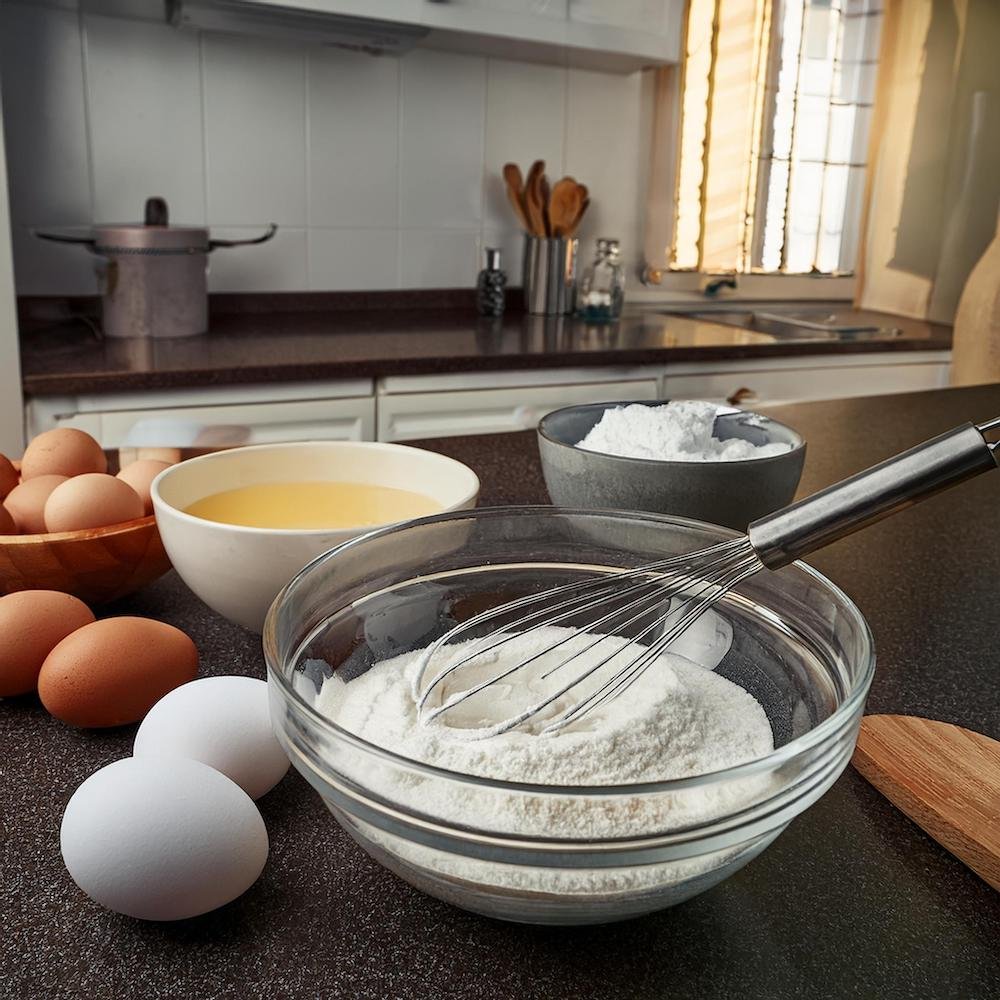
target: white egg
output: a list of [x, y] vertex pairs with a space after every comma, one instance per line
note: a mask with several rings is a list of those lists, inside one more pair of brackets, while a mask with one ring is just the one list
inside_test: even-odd
[[263, 820], [253, 802], [239, 786], [212, 768], [193, 760], [149, 757], [123, 759], [102, 768], [83, 782], [71, 798], [64, 814], [60, 834], [62, 855], [69, 873], [80, 888], [95, 901], [112, 910], [145, 920], [175, 920], [196, 916], [226, 904], [246, 891], [260, 875], [268, 854], [268, 838]]
[[256, 800], [267, 792], [287, 773], [289, 761], [273, 733], [269, 714], [267, 684], [261, 680], [239, 676], [224, 676], [198, 679], [177, 687], [154, 705], [141, 723], [134, 742], [134, 756], [175, 756], [197, 760], [218, 770], [237, 783], [247, 794]]

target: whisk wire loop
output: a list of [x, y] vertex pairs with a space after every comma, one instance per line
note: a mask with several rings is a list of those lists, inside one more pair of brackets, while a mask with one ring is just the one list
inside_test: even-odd
[[[697, 554], [678, 556], [595, 580], [579, 581], [526, 596], [481, 613], [452, 628], [426, 650], [414, 678], [414, 695], [422, 721], [429, 722], [579, 637], [582, 632], [593, 636], [583, 647], [577, 646], [540, 676], [543, 680], [582, 658], [608, 639], [618, 640], [611, 651], [575, 673], [569, 680], [503, 722], [475, 731], [478, 736], [492, 736], [515, 728], [541, 713], [618, 658], [636, 654], [614, 669], [611, 677], [540, 730], [544, 733], [555, 732], [627, 689], [675, 638], [715, 603], [749, 567], [760, 568], [749, 542], [744, 538], [718, 544]], [[556, 634], [551, 641], [516, 662], [445, 697], [433, 709], [426, 706], [432, 693], [463, 668], [486, 662], [481, 658], [522, 635], [574, 618], [574, 629]], [[469, 649], [437, 671], [424, 687], [423, 682], [433, 658], [480, 625], [524, 609], [532, 609], [494, 631], [470, 641]], [[642, 640], [664, 629], [670, 619], [679, 614], [679, 619], [647, 647]], [[579, 614], [596, 608], [600, 612], [597, 618], [580, 624]], [[626, 638], [622, 632], [638, 625], [637, 633]], [[621, 580], [634, 581], [621, 589]], [[639, 624], [652, 615], [651, 622]]]
[[[758, 571], [753, 562], [743, 566], [731, 576], [719, 582], [711, 594], [697, 602], [684, 616], [647, 647], [642, 647], [642, 652], [598, 689], [580, 701], [558, 719], [548, 724], [540, 731], [544, 734], [554, 733], [601, 705], [623, 694], [670, 645], [727, 592], [744, 579]], [[654, 626], [664, 625], [668, 615], [656, 622]]]
[[[619, 582], [691, 565], [691, 553], [686, 553], [615, 574], [611, 578], [604, 577], [576, 582], [549, 589], [539, 594], [529, 594], [478, 614], [454, 627], [437, 640], [424, 652], [414, 677], [413, 694], [419, 710], [423, 708], [430, 694], [444, 679], [476, 658], [514, 639], [529, 622], [537, 622], [536, 628], [572, 618], [574, 610], [542, 622], [537, 621], [550, 612], [591, 600], [600, 592], [624, 594], [652, 585], [648, 579], [623, 591], [618, 590]], [[539, 609], [507, 624], [508, 632], [498, 631], [473, 641], [496, 640], [488, 646], [469, 650], [437, 674], [426, 687], [421, 690], [427, 668], [434, 656], [445, 646], [459, 640], [459, 636], [474, 631], [478, 626], [540, 601], [542, 605]], [[717, 553], [720, 559], [744, 547], [745, 539], [737, 539], [715, 546], [705, 552]], [[576, 591], [576, 596], [553, 605], [547, 603], [549, 599]]]

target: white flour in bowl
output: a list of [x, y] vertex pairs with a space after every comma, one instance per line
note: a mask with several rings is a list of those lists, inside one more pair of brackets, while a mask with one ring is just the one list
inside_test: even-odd
[[[468, 731], [504, 719], [562, 680], [541, 676], [570, 650], [594, 661], [625, 642], [616, 636], [583, 654], [592, 635], [578, 634], [553, 652], [545, 653], [524, 670], [522, 680], [498, 685], [487, 700], [481, 695], [448, 712], [449, 724], [423, 724], [418, 718], [411, 685], [421, 650], [381, 662], [347, 684], [335, 675], [324, 682], [315, 706], [322, 714], [365, 740], [413, 760], [484, 778], [558, 786], [617, 785], [659, 781], [711, 772], [763, 756], [773, 749], [772, 730], [763, 708], [747, 691], [711, 670], [675, 653], [662, 654], [624, 693], [553, 736], [517, 730], [482, 740], [468, 740]], [[589, 797], [516, 793], [414, 773], [409, 775], [371, 760], [358, 761], [355, 778], [379, 795], [444, 821], [501, 833], [587, 840], [655, 834], [728, 815], [758, 799], [768, 788], [769, 778], [759, 776], [682, 792]], [[367, 835], [410, 862], [454, 877], [507, 888], [564, 893], [606, 893], [679, 882], [725, 864], [737, 851], [655, 865], [589, 870], [535, 868], [485, 862], [420, 846], [366, 826]], [[517, 638], [488, 654], [494, 662], [482, 668], [495, 671], [533, 654], [572, 630], [550, 627]], [[715, 633], [707, 643], [710, 664], [718, 663], [720, 634], [728, 646], [728, 625], [715, 615]], [[462, 690], [477, 679], [466, 675]], [[630, 660], [635, 650], [619, 654]]]
[[606, 410], [599, 421], [576, 446], [582, 449], [624, 457], [664, 461], [712, 462], [733, 461], [771, 457], [788, 452], [792, 445], [776, 442], [759, 446], [739, 438], [722, 440], [712, 435], [719, 408], [715, 404], [699, 401], [674, 401], [660, 406], [631, 404]]

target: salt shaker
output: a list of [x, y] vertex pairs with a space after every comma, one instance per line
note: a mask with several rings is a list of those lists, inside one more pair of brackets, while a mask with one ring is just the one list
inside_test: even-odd
[[577, 306], [577, 315], [587, 322], [611, 322], [619, 318], [623, 306], [625, 277], [617, 239], [598, 238], [595, 260], [583, 273], [578, 291]]
[[487, 247], [485, 251], [485, 266], [479, 273], [477, 280], [476, 301], [478, 312], [484, 316], [500, 316], [504, 312], [506, 275], [501, 268], [501, 249]]

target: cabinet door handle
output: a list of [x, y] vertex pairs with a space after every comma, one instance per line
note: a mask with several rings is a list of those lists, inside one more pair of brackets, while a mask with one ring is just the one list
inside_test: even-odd
[[736, 390], [727, 398], [727, 402], [731, 405], [738, 406], [744, 403], [758, 400], [757, 393], [752, 389], [745, 387], [741, 387]]
[[541, 418], [536, 408], [532, 406], [523, 404], [515, 408], [513, 415], [513, 420], [514, 424], [524, 429], [528, 430], [536, 428]]

